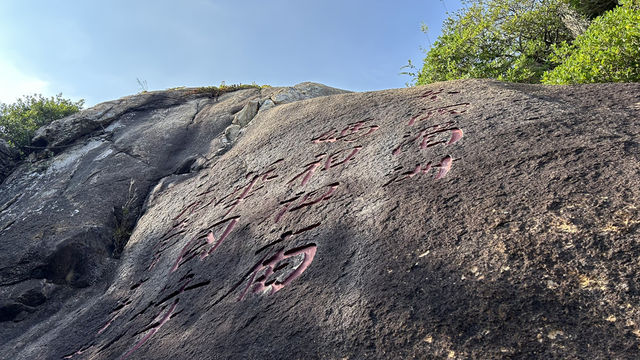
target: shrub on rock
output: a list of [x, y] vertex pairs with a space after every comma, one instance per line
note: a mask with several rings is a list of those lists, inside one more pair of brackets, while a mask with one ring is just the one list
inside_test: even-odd
[[15, 103], [9, 104], [0, 103], [0, 138], [5, 140], [11, 147], [15, 148], [23, 153], [28, 153], [28, 147], [35, 132], [40, 127], [48, 124], [57, 119], [62, 118], [77, 112], [82, 108], [85, 100], [74, 101], [63, 98], [61, 94], [47, 98], [39, 94], [25, 96], [19, 99]]
[[572, 44], [564, 43], [555, 47], [552, 60], [561, 64], [543, 76], [543, 83], [554, 84], [566, 84], [604, 82], [635, 82], [640, 81], [640, 2], [631, 0], [622, 1], [622, 5], [595, 19], [586, 32], [577, 38]]

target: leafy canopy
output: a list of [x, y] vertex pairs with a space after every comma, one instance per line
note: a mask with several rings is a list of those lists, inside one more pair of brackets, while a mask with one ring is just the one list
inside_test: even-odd
[[440, 81], [464, 78], [493, 78], [517, 82], [539, 82], [544, 72], [550, 69], [551, 65], [547, 59], [552, 52], [552, 45], [564, 41], [572, 41], [572, 35], [562, 21], [562, 6], [566, 3], [555, 0], [474, 0], [464, 2], [469, 6], [455, 13], [444, 22], [441, 35], [428, 52], [423, 67], [416, 80], [417, 85]]
[[463, 2], [468, 6], [454, 14], [444, 21], [442, 34], [427, 53], [421, 70], [417, 74], [405, 72], [414, 76], [415, 84], [419, 85], [439, 81], [466, 78], [492, 78], [516, 82], [559, 84], [599, 82], [617, 82], [640, 81], [640, 0], [469, 0]]
[[39, 94], [28, 95], [18, 99], [15, 103], [9, 104], [0, 103], [0, 138], [4, 139], [13, 147], [24, 153], [28, 153], [28, 147], [34, 134], [37, 129], [54, 121], [79, 111], [84, 104], [84, 100], [80, 100], [76, 102], [63, 98], [61, 93], [54, 97], [46, 98]]
[[565, 42], [554, 47], [554, 53], [550, 59], [559, 65], [544, 75], [542, 82], [550, 84], [564, 84], [602, 82], [640, 82], [640, 1], [623, 1], [621, 6], [614, 9], [595, 19], [584, 34], [580, 36], [572, 43]]

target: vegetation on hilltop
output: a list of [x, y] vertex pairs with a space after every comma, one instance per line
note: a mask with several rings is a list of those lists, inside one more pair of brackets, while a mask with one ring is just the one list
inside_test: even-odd
[[[84, 100], [74, 101], [62, 97], [62, 93], [48, 98], [38, 94], [24, 96], [11, 104], [0, 103], [0, 137], [23, 156], [29, 154], [33, 149], [30, 145], [35, 132], [39, 128], [49, 124], [55, 120], [71, 115], [81, 110], [84, 104]], [[239, 84], [227, 85], [223, 82], [218, 86], [211, 86], [188, 89], [191, 94], [208, 94], [211, 98], [216, 98], [222, 94], [248, 88], [264, 88], [268, 85], [246, 84]], [[184, 88], [174, 88], [169, 90], [176, 90]], [[146, 89], [140, 93], [147, 93]]]
[[213, 86], [201, 87], [193, 89], [192, 92], [197, 94], [206, 93], [211, 95], [209, 96], [216, 98], [222, 94], [244, 89], [255, 88], [259, 89], [268, 86], [266, 85], [261, 86], [254, 83], [252, 84], [238, 84], [226, 85], [224, 81], [218, 86]]
[[545, 73], [542, 79], [543, 83], [556, 84], [605, 82], [635, 82], [640, 81], [640, 9], [631, 7], [631, 1], [622, 1], [624, 4], [596, 18], [584, 34], [580, 36], [571, 43], [565, 42], [553, 46], [554, 52], [550, 59], [557, 67]]
[[452, 14], [444, 22], [441, 35], [427, 52], [421, 70], [409, 74], [414, 76], [414, 84], [419, 85], [440, 81], [467, 78], [492, 78], [514, 82], [558, 84], [621, 81], [640, 81], [640, 0], [464, 0], [466, 7]]
[[74, 101], [63, 98], [61, 94], [47, 98], [39, 94], [24, 96], [11, 104], [0, 103], [0, 138], [4, 139], [11, 146], [24, 155], [30, 152], [29, 146], [32, 138], [36, 130], [41, 127], [50, 123], [55, 120], [68, 116], [81, 110], [85, 100]]

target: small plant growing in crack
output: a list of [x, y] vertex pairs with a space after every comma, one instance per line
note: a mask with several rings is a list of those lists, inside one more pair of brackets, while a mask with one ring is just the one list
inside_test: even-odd
[[120, 258], [121, 254], [131, 235], [137, 221], [138, 215], [138, 209], [136, 205], [137, 201], [137, 196], [135, 192], [135, 180], [131, 179], [126, 200], [123, 205], [114, 207], [115, 227], [113, 235], [113, 250], [112, 255], [116, 258]]
[[140, 91], [139, 93], [147, 93], [148, 91], [148, 85], [146, 80], [138, 78], [136, 78]]

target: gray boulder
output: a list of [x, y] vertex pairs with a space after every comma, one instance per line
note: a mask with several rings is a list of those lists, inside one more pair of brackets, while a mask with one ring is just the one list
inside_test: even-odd
[[225, 129], [225, 134], [226, 140], [230, 143], [232, 143], [236, 141], [240, 133], [241, 127], [241, 126], [236, 124], [232, 124]]
[[258, 113], [259, 101], [250, 101], [243, 107], [241, 111], [236, 114], [232, 123], [241, 127], [246, 126], [254, 117]]

